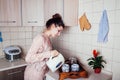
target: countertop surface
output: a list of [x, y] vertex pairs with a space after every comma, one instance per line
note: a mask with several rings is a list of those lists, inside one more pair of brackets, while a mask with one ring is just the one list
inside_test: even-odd
[[[0, 71], [8, 70], [11, 69], [19, 67], [26, 66], [27, 64], [23, 59], [19, 59], [12, 62], [10, 62], [4, 58], [0, 58]], [[83, 79], [88, 80], [112, 80], [112, 74], [108, 72], [104, 71], [103, 70], [100, 74], [96, 74], [92, 71], [90, 71], [88, 72], [89, 76], [88, 78], [84, 78], [74, 79], [77, 80], [85, 80]], [[58, 80], [59, 78], [59, 72], [52, 73], [50, 70], [46, 75], [47, 76], [51, 77], [55, 80]], [[74, 80], [72, 79], [64, 79], [67, 80]]]
[[23, 59], [19, 59], [12, 62], [10, 62], [4, 58], [0, 58], [0, 71], [2, 71], [15, 68], [20, 67], [28, 65], [27, 64]]
[[[72, 79], [68, 78], [63, 80], [112, 80], [112, 73], [107, 71], [105, 71], [101, 70], [103, 71], [99, 74], [95, 74], [94, 71], [92, 71], [92, 70], [88, 72], [88, 78], [84, 78]], [[59, 72], [57, 71], [53, 73], [53, 72], [50, 71], [45, 75], [49, 77], [48, 78], [51, 78], [51, 80], [59, 80]], [[48, 79], [48, 80], [49, 80], [50, 79]]]

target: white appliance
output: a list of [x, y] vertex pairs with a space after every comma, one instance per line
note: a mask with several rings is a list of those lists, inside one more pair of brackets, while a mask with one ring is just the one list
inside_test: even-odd
[[10, 61], [14, 61], [14, 60], [22, 58], [21, 57], [21, 52], [22, 52], [20, 47], [16, 45], [13, 45], [5, 47], [3, 51], [4, 51], [5, 55], [5, 58]]
[[63, 56], [62, 55], [62, 54], [57, 55], [59, 56], [54, 57], [50, 57], [50, 58], [46, 63], [49, 69], [53, 72], [54, 72], [63, 65], [65, 60]]

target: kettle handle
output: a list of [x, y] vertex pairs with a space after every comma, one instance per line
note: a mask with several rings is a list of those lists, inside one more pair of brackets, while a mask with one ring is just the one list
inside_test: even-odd
[[58, 54], [57, 56], [51, 56], [49, 59], [51, 60], [60, 55], [62, 54]]
[[52, 59], [58, 56], [59, 55], [52, 57]]

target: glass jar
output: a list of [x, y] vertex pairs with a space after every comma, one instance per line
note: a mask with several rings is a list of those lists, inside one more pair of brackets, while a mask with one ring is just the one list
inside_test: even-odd
[[69, 58], [70, 64], [77, 64], [77, 59], [75, 57], [71, 57]]
[[62, 67], [62, 72], [69, 72], [70, 68], [69, 64], [63, 64]]
[[78, 64], [72, 64], [71, 67], [71, 71], [79, 71], [79, 67], [80, 68]]

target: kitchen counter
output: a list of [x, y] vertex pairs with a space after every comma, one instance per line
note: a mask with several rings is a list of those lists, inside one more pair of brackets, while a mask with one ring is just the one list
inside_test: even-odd
[[[103, 71], [99, 74], [96, 74], [92, 71], [94, 70], [88, 72], [88, 78], [84, 78], [74, 79], [70, 79], [68, 78], [63, 80], [112, 80], [112, 73], [105, 71], [101, 70]], [[46, 80], [59, 80], [59, 72], [57, 71], [54, 73], [50, 71], [46, 74]]]
[[23, 59], [19, 59], [12, 62], [10, 62], [4, 58], [0, 58], [0, 71], [8, 70], [11, 69], [19, 67], [26, 66], [27, 64]]
[[[1, 58], [0, 61], [0, 71], [8, 70], [11, 69], [19, 67], [26, 66], [27, 64], [23, 59], [15, 60], [17, 61], [10, 62], [4, 58]], [[112, 73], [105, 71], [101, 70], [103, 71], [99, 74], [96, 74], [92, 71], [94, 70], [88, 72], [89, 75], [88, 78], [84, 78], [74, 79], [77, 80], [112, 80]], [[46, 78], [48, 78], [45, 80], [59, 80], [59, 72], [57, 71], [54, 73], [50, 71], [46, 74]], [[63, 79], [66, 80], [74, 80], [72, 79], [66, 78], [68, 79]], [[88, 69], [86, 70], [90, 70], [92, 69]]]

